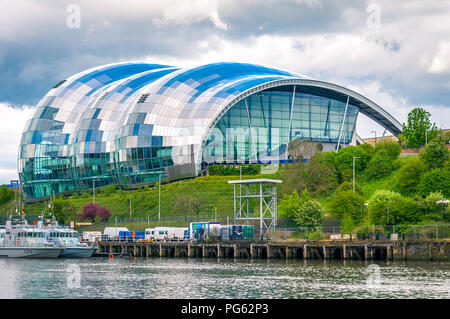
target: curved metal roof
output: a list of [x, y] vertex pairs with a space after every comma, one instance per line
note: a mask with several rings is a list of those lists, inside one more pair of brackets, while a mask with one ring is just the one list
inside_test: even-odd
[[[186, 154], [186, 145], [192, 144], [197, 158], [201, 155], [201, 150], [210, 130], [226, 111], [240, 100], [253, 93], [281, 85], [295, 85], [342, 98], [350, 97], [352, 104], [359, 107], [362, 112], [395, 134], [401, 132], [401, 125], [389, 113], [373, 102], [358, 93], [334, 84], [315, 80], [302, 75], [286, 71], [252, 64], [228, 62], [210, 64], [188, 69], [179, 69], [171, 66], [138, 62], [128, 62], [107, 65], [87, 70], [58, 83], [47, 94], [38, 104], [34, 116], [27, 124], [22, 137], [20, 158], [51, 155], [40, 154], [36, 144], [51, 144], [57, 146], [51, 151], [58, 156], [73, 156], [77, 154], [112, 152], [122, 148], [153, 146], [156, 141], [150, 136], [160, 136], [159, 146], [172, 146], [175, 154]], [[180, 165], [189, 160], [180, 155]]]

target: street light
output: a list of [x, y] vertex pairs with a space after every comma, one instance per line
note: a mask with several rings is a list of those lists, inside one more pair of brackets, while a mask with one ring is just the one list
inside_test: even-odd
[[160, 209], [161, 205], [160, 207], [161, 199], [161, 173], [159, 173], [159, 180], [158, 184], [159, 188], [158, 203], [158, 221], [160, 221]]
[[93, 202], [95, 205], [95, 183], [96, 179], [93, 179]]
[[353, 194], [355, 191], [355, 159], [358, 158], [362, 158], [360, 157], [353, 157]]
[[375, 137], [375, 139], [374, 146], [377, 142], [376, 130], [375, 132], [375, 130], [370, 132], [374, 133]]
[[362, 206], [362, 221], [364, 221], [365, 216], [364, 212], [364, 208], [368, 206], [368, 203], [364, 203]]

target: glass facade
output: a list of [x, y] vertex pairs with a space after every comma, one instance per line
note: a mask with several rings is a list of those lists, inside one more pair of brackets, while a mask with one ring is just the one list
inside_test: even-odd
[[[32, 118], [27, 122], [19, 148], [18, 164], [19, 176], [26, 199], [38, 199], [56, 194], [88, 189], [112, 184], [131, 185], [145, 184], [161, 178], [175, 179], [199, 174], [202, 164], [250, 161], [264, 162], [272, 156], [284, 157], [287, 141], [297, 137], [332, 143], [337, 143], [346, 105], [346, 96], [328, 89], [320, 89], [293, 83], [300, 80], [314, 81], [302, 75], [256, 65], [239, 63], [216, 63], [189, 69], [182, 69], [164, 65], [131, 62], [107, 65], [85, 71], [59, 82], [40, 101]], [[356, 100], [350, 98], [341, 135], [341, 143], [349, 143], [352, 139], [359, 108]]]
[[[203, 153], [203, 160], [205, 164], [218, 163], [233, 163], [244, 162], [263, 163], [286, 160], [286, 145], [295, 138], [318, 141], [326, 143], [337, 143], [341, 132], [340, 144], [349, 144], [352, 139], [358, 113], [358, 107], [349, 104], [345, 112], [346, 101], [300, 92], [294, 93], [294, 86], [276, 88], [253, 94], [238, 103], [226, 112], [216, 125], [206, 143]], [[308, 93], [307, 88], [299, 88]]]

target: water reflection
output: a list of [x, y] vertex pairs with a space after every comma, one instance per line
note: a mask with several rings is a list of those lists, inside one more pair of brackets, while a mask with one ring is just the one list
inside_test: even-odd
[[[31, 260], [19, 259], [0, 259], [0, 298], [7, 298], [450, 298], [450, 264], [443, 262], [380, 262], [372, 269], [380, 269], [375, 280], [368, 281], [370, 262], [350, 261], [268, 260], [168, 259], [159, 258], [130, 260], [117, 258], [110, 260], [99, 258], [82, 259]], [[80, 267], [80, 288], [70, 288], [66, 281], [70, 274], [66, 271], [71, 263]]]

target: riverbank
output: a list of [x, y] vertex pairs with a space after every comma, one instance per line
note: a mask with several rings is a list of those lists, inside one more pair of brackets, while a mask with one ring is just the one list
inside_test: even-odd
[[326, 260], [369, 260], [380, 261], [419, 260], [442, 261], [450, 261], [450, 240], [432, 240], [428, 241], [333, 241], [275, 242], [231, 242], [209, 243], [173, 242], [150, 243], [140, 242], [97, 242], [97, 249], [98, 253], [129, 254], [133, 257], [147, 258], [154, 257], [183, 258], [227, 258], [250, 259], [276, 259], [295, 260], [299, 259]]

